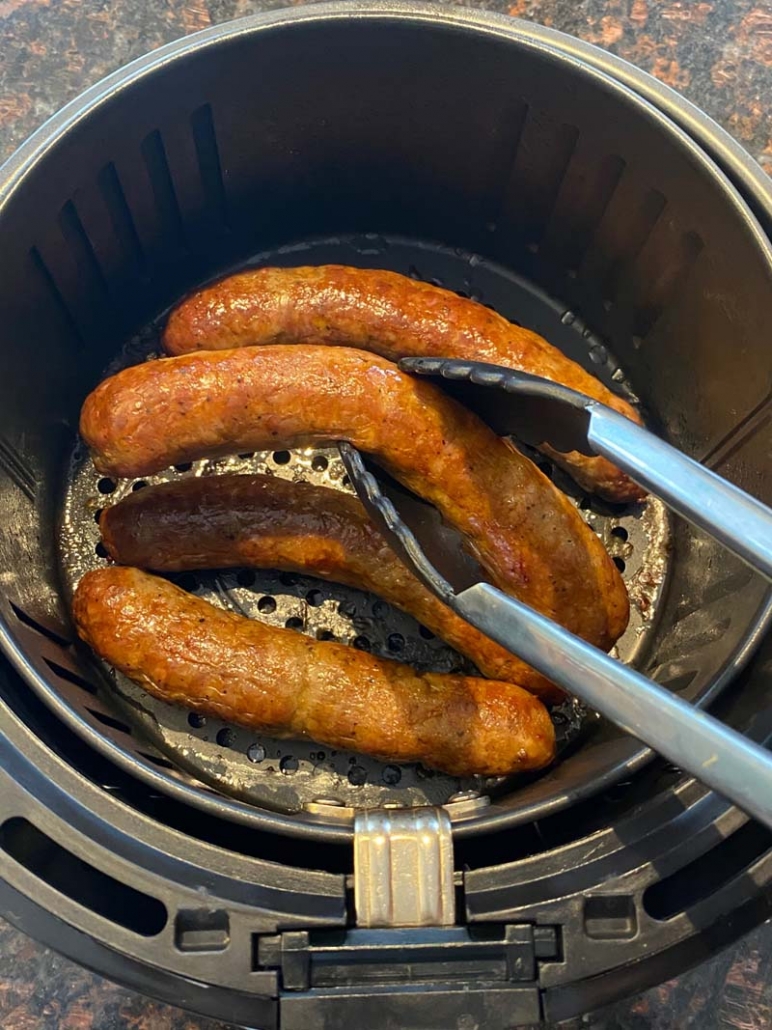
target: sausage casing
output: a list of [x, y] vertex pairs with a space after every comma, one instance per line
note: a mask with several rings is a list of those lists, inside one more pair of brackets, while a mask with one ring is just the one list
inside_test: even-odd
[[[388, 271], [331, 265], [315, 267], [254, 269], [233, 275], [190, 296], [171, 313], [162, 340], [168, 354], [177, 355], [194, 351], [278, 343], [343, 345], [369, 350], [395, 361], [408, 356], [435, 356], [482, 361], [509, 367], [559, 382], [608, 405], [635, 421], [641, 421], [631, 405], [537, 334], [512, 323], [486, 307], [441, 288]], [[573, 452], [565, 455], [545, 448], [583, 487], [615, 502], [637, 501], [646, 495], [642, 489], [606, 459]]]
[[374, 457], [404, 485], [436, 506], [449, 523], [466, 537], [470, 549], [497, 585], [606, 651], [624, 631], [629, 611], [626, 587], [602, 544], [565, 496], [533, 464], [472, 414], [430, 383], [405, 375], [383, 358], [347, 348], [307, 347], [301, 355], [292, 347], [276, 346], [190, 354], [135, 365], [102, 382], [85, 401], [81, 415], [81, 431], [98, 469], [109, 476], [139, 476], [202, 457], [345, 439]]
[[465, 622], [424, 586], [399, 559], [375, 527], [356, 497], [338, 490], [261, 475], [220, 475], [188, 478], [141, 489], [102, 511], [99, 522], [103, 542], [111, 558], [122, 564], [163, 572], [247, 566], [303, 573], [368, 591], [409, 613], [439, 637], [472, 660], [485, 677], [515, 683], [551, 701], [563, 696], [560, 690], [519, 659]]
[[278, 737], [308, 737], [330, 747], [352, 749], [387, 761], [418, 762], [456, 776], [481, 775], [495, 776], [540, 769], [554, 756], [554, 732], [548, 713], [538, 699], [512, 684], [454, 675], [419, 674], [406, 665], [375, 657], [340, 644], [315, 641], [289, 630], [277, 629], [217, 608], [162, 579], [128, 567], [110, 567], [87, 573], [76, 588], [72, 609], [79, 636], [103, 658], [156, 697]]

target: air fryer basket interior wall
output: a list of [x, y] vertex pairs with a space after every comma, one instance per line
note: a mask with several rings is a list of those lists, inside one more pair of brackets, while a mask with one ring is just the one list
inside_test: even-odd
[[[603, 339], [631, 380], [652, 419], [674, 443], [769, 502], [772, 491], [764, 477], [768, 440], [755, 415], [770, 390], [764, 337], [770, 314], [770, 251], [749, 214], [718, 171], [668, 122], [620, 87], [540, 46], [510, 40], [492, 28], [463, 29], [448, 15], [440, 26], [426, 14], [402, 21], [381, 10], [355, 19], [316, 10], [290, 24], [263, 22], [204, 35], [134, 66], [133, 74], [114, 77], [60, 119], [70, 130], [37, 151], [34, 140], [10, 168], [0, 213], [6, 260], [0, 415], [2, 608], [14, 662], [61, 717], [164, 790], [195, 792], [202, 806], [210, 802], [205, 790], [186, 785], [139, 753], [144, 748], [110, 723], [110, 706], [83, 688], [94, 680], [92, 666], [65, 644], [72, 635], [60, 590], [54, 542], [65, 464], [73, 445], [80, 403], [127, 337], [190, 288], [256, 252], [315, 237], [376, 233], [439, 241], [498, 261], [560, 301]], [[739, 666], [760, 633], [767, 606], [763, 584], [706, 538], [679, 524], [669, 595], [644, 669], [693, 698], [718, 689]], [[641, 748], [608, 728], [546, 777], [499, 801], [460, 833], [555, 806], [641, 760]], [[344, 837], [345, 827], [254, 812], [267, 826]], [[576, 333], [576, 358], [587, 361], [581, 334]]]

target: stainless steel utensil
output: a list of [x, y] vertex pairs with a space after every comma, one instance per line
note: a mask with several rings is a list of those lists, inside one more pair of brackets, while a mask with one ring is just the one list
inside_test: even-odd
[[[435, 510], [383, 477], [373, 475], [355, 448], [341, 442], [341, 454], [357, 493], [391, 544], [418, 575], [457, 614], [574, 695], [772, 828], [772, 755], [708, 715], [554, 623], [531, 608], [482, 580], [482, 573], [465, 555], [460, 538], [442, 524]], [[606, 406], [555, 383], [496, 366], [450, 359], [410, 358], [399, 363], [404, 372], [443, 378], [446, 386], [498, 432], [516, 435], [532, 444], [550, 443], [558, 449], [603, 454], [679, 513], [708, 532], [768, 578], [772, 578], [772, 513], [762, 504]]]

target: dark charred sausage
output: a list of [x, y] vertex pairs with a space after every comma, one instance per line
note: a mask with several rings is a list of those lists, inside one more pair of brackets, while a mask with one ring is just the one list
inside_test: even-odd
[[301, 356], [293, 347], [276, 346], [194, 354], [148, 362], [126, 369], [100, 384], [83, 405], [80, 430], [91, 450], [96, 467], [108, 476], [139, 476], [200, 457], [346, 439], [376, 459], [409, 489], [433, 503], [451, 525], [464, 534], [472, 551], [496, 584], [599, 647], [608, 649], [623, 631], [629, 614], [625, 585], [601, 543], [564, 495], [529, 461], [472, 414], [430, 383], [402, 374], [392, 363], [371, 354], [344, 348], [308, 347]]
[[[162, 341], [168, 354], [277, 343], [342, 345], [372, 351], [394, 361], [407, 356], [436, 356], [484, 361], [520, 370], [560, 382], [605, 403], [635, 421], [641, 421], [632, 406], [537, 334], [512, 323], [487, 308], [447, 290], [388, 271], [331, 265], [318, 267], [264, 268], [238, 273], [198, 292], [181, 303], [170, 315]], [[585, 488], [615, 502], [640, 500], [646, 493], [605, 458], [574, 453], [562, 454], [544, 449]]]
[[536, 697], [511, 684], [456, 675], [418, 674], [408, 666], [375, 657], [340, 644], [315, 641], [293, 631], [274, 628], [215, 607], [161, 579], [133, 568], [113, 567], [86, 573], [74, 593], [73, 612], [79, 635], [95, 652], [154, 696], [277, 737], [307, 737], [331, 747], [355, 750], [387, 761], [418, 762], [456, 776], [479, 774], [495, 776], [538, 769], [549, 763], [554, 754], [554, 732], [547, 711]]
[[375, 527], [357, 498], [341, 491], [262, 475], [222, 475], [181, 479], [136, 491], [102, 512], [99, 523], [103, 541], [110, 556], [119, 563], [162, 572], [247, 566], [303, 573], [368, 591], [409, 613], [439, 637], [472, 660], [484, 676], [517, 684], [541, 697], [554, 700], [563, 696], [560, 690], [520, 660], [457, 616], [420, 582], [400, 560]]

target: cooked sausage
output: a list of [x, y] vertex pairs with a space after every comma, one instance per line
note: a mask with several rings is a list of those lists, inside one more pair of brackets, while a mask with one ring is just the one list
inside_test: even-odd
[[511, 684], [458, 675], [417, 673], [407, 665], [375, 657], [340, 644], [315, 641], [293, 631], [274, 628], [215, 607], [163, 580], [131, 567], [111, 567], [85, 574], [74, 593], [73, 614], [79, 635], [100, 656], [154, 696], [277, 737], [307, 737], [334, 748], [348, 748], [388, 761], [418, 762], [457, 776], [480, 774], [494, 776], [537, 769], [549, 763], [554, 753], [554, 732], [548, 713], [536, 697]]
[[[488, 308], [441, 288], [388, 271], [331, 265], [318, 267], [263, 268], [234, 275], [190, 296], [171, 313], [162, 339], [168, 354], [266, 344], [316, 343], [354, 347], [375, 352], [394, 361], [407, 356], [436, 356], [483, 361], [517, 369], [560, 382], [605, 403], [635, 421], [641, 421], [632, 406], [537, 334], [511, 323]], [[544, 449], [585, 488], [615, 502], [641, 500], [646, 493], [606, 459], [577, 453], [563, 454]]]
[[596, 645], [608, 649], [625, 628], [628, 615], [627, 593], [618, 571], [598, 539], [564, 495], [530, 462], [471, 413], [430, 383], [401, 373], [392, 363], [370, 354], [345, 348], [308, 347], [301, 357], [293, 347], [277, 346], [192, 354], [135, 365], [102, 382], [85, 401], [81, 414], [81, 432], [101, 473], [118, 476], [139, 476], [201, 457], [345, 439], [373, 456], [405, 486], [435, 505], [448, 522], [466, 537], [471, 550], [496, 584]]
[[303, 573], [368, 591], [414, 616], [432, 632], [472, 660], [484, 676], [517, 684], [551, 701], [563, 696], [561, 691], [533, 669], [459, 618], [420, 582], [398, 558], [370, 520], [356, 497], [338, 490], [261, 475], [220, 475], [204, 477], [192, 477], [143, 489], [102, 510], [99, 523], [103, 541], [110, 556], [119, 563], [164, 572], [245, 566]]

